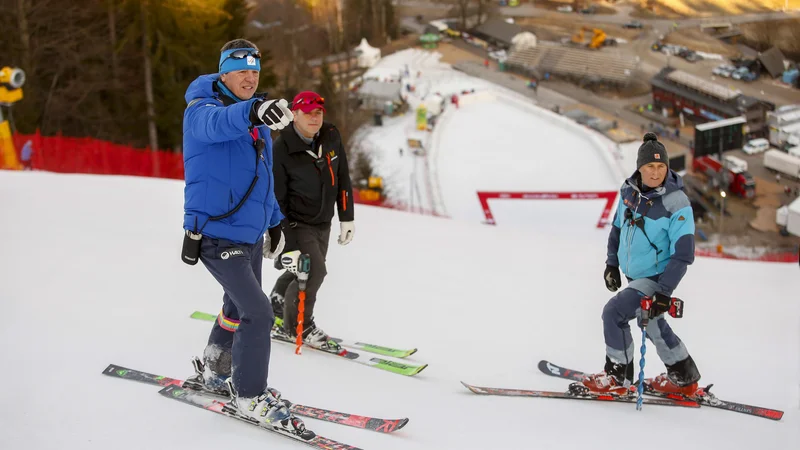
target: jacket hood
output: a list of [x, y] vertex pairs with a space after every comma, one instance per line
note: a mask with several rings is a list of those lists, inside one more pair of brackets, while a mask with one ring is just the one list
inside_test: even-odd
[[206, 75], [201, 75], [190, 84], [185, 94], [185, 101], [189, 104], [192, 100], [200, 98], [213, 98], [217, 97], [217, 93], [214, 90], [213, 86], [220, 76], [219, 74], [208, 74]]

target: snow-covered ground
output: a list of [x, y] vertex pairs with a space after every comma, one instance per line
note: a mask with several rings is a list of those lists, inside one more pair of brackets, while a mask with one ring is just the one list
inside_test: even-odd
[[[601, 370], [604, 351], [600, 314], [609, 294], [601, 281], [607, 232], [567, 221], [559, 228], [535, 232], [356, 206], [357, 236], [347, 248], [331, 244], [328, 275], [315, 314], [320, 325], [334, 335], [399, 347], [419, 347], [410, 360], [431, 364], [415, 378], [403, 377], [311, 351], [296, 357], [291, 346], [274, 344], [269, 382], [295, 402], [390, 418], [409, 416], [409, 425], [390, 436], [307, 419], [306, 424], [320, 434], [367, 449], [470, 449], [583, 448], [616, 450], [623, 446], [653, 449], [790, 449], [800, 445], [800, 314], [798, 266], [698, 258], [675, 293], [686, 301], [685, 318], [670, 321], [696, 360], [704, 379], [722, 398], [786, 410], [780, 423], [709, 408], [694, 409], [647, 406], [638, 413], [634, 405], [476, 396], [458, 384], [462, 380], [480, 385], [563, 390], [566, 382], [539, 374], [535, 364], [542, 358], [587, 371]], [[117, 450], [247, 448], [298, 449], [301, 445], [244, 424], [163, 398], [154, 387], [102, 376], [108, 362], [179, 378], [191, 374], [189, 358], [202, 352], [211, 325], [188, 319], [193, 310], [217, 311], [223, 292], [203, 267], [180, 263], [183, 185], [180, 181], [42, 173], [0, 172], [0, 196], [3, 206], [0, 233], [5, 239], [0, 269], [0, 305], [6, 317], [0, 333], [2, 343], [0, 448], [33, 450], [111, 448]], [[649, 345], [646, 375], [654, 375], [664, 369]], [[265, 264], [264, 283], [270, 287], [279, 273]]]
[[[372, 158], [378, 174], [384, 178], [390, 200], [397, 203], [421, 205], [423, 210], [454, 218], [477, 222], [485, 220], [477, 195], [478, 191], [526, 191], [530, 192], [577, 191], [616, 191], [635, 162], [620, 160], [615, 144], [599, 134], [538, 106], [519, 94], [481, 79], [469, 76], [439, 61], [440, 53], [410, 49], [386, 56], [363, 77], [401, 84], [403, 96], [409, 104], [411, 113], [384, 120], [383, 126], [365, 126], [354, 139]], [[422, 103], [434, 109], [443, 101], [445, 106], [432, 131], [420, 132], [415, 129], [415, 108]], [[421, 140], [426, 150], [425, 156], [414, 156], [406, 144], [408, 138]], [[602, 209], [602, 201], [594, 205], [594, 217], [586, 224], [593, 227]], [[539, 221], [558, 220], [555, 216], [549, 216], [542, 211]], [[449, 101], [452, 94], [460, 96], [458, 108]]]

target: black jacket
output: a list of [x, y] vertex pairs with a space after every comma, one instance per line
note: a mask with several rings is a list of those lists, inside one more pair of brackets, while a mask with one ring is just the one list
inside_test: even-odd
[[[275, 194], [281, 210], [285, 217], [282, 223], [286, 241], [285, 251], [297, 250], [297, 244], [292, 229], [297, 222], [312, 225], [330, 224], [336, 207], [340, 221], [354, 221], [352, 189], [347, 159], [339, 132], [332, 124], [324, 122], [319, 132], [310, 145], [305, 143], [297, 134], [293, 126], [285, 127], [273, 144], [273, 170], [275, 181]], [[321, 145], [321, 157], [317, 157]]]

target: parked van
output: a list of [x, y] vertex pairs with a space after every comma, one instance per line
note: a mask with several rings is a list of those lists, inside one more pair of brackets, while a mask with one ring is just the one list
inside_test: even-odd
[[750, 140], [743, 148], [744, 152], [749, 155], [761, 153], [769, 149], [770, 148], [770, 144], [768, 140], [764, 138], [760, 138], [758, 139]]

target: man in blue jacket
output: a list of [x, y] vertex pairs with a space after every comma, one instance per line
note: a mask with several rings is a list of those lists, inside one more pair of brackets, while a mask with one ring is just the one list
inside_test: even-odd
[[218, 74], [203, 75], [191, 83], [185, 94], [187, 105], [183, 121], [185, 178], [184, 261], [192, 265], [199, 259], [223, 288], [223, 307], [213, 327], [201, 361], [195, 357], [196, 375], [188, 381], [212, 392], [230, 394], [232, 404], [240, 413], [262, 422], [298, 424], [280, 400], [280, 392], [267, 386], [271, 329], [275, 318], [269, 300], [262, 290], [262, 257], [273, 259], [283, 251], [284, 239], [280, 225], [283, 217], [275, 197], [272, 169], [272, 143], [268, 130], [281, 130], [294, 119], [286, 100], [268, 100], [257, 93], [261, 56], [255, 45], [247, 40], [238, 39], [226, 43], [221, 50]]
[[647, 336], [654, 343], [658, 355], [667, 368], [667, 373], [646, 382], [656, 391], [692, 397], [699, 394], [697, 382], [701, 376], [686, 347], [666, 322], [663, 314], [671, 308], [671, 296], [694, 259], [694, 218], [690, 202], [684, 191], [682, 178], [668, 167], [669, 160], [666, 149], [654, 133], [646, 133], [638, 151], [637, 170], [621, 187], [619, 202], [608, 241], [606, 266], [604, 278], [607, 289], [614, 292], [622, 287], [620, 268], [630, 284], [606, 303], [602, 316], [606, 349], [606, 362], [604, 372], [588, 376], [582, 383], [592, 393], [624, 396], [636, 394], [632, 387], [634, 368], [634, 344], [628, 322], [639, 316], [642, 297], [652, 297], [651, 317], [646, 328]]

